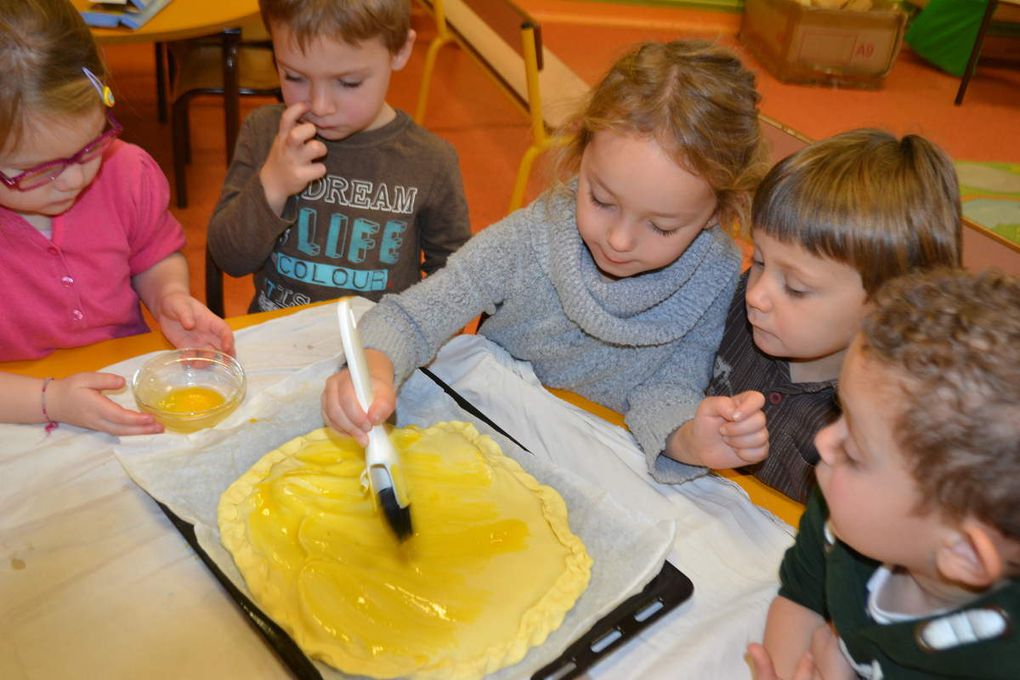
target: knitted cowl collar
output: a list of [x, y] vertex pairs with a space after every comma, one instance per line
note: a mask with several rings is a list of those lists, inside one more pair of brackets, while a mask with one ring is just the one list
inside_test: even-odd
[[706, 267], [699, 272], [706, 261], [719, 261], [725, 247], [716, 233], [718, 227], [703, 231], [690, 245], [681, 257], [664, 269], [618, 280], [609, 280], [599, 272], [589, 251], [580, 236], [576, 223], [576, 182], [566, 191], [558, 191], [546, 197], [546, 220], [550, 257], [550, 277], [560, 299], [565, 315], [587, 333], [605, 342], [627, 346], [646, 346], [670, 343], [686, 335], [701, 318], [722, 287], [719, 268]]

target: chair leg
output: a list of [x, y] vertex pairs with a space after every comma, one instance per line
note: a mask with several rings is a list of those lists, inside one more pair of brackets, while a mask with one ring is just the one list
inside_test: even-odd
[[238, 52], [240, 37], [240, 29], [227, 29], [223, 32], [222, 57], [226, 143], [226, 157], [227, 165], [231, 162], [240, 125], [239, 101]]
[[175, 83], [177, 71], [177, 66], [176, 59], [169, 43], [164, 43], [164, 51], [166, 62], [167, 83], [171, 86]]
[[167, 122], [167, 78], [166, 67], [167, 63], [166, 48], [166, 43], [162, 42], [154, 42], [154, 49], [156, 90], [157, 110], [158, 122], [163, 123]]
[[205, 266], [205, 285], [206, 305], [212, 312], [221, 317], [224, 316], [223, 272], [216, 263], [207, 247], [206, 251]]
[[446, 44], [452, 41], [452, 36], [447, 33], [442, 33], [431, 41], [427, 51], [420, 84], [419, 95], [414, 120], [418, 124], [422, 126], [427, 105], [433, 72], [439, 51]]
[[954, 105], [961, 105], [966, 91], [977, 65], [985, 36], [991, 21], [993, 15], [998, 5], [998, 0], [988, 0], [976, 38], [969, 57], [967, 65], [954, 101]]
[[177, 208], [187, 208], [186, 166], [189, 144], [187, 137], [188, 133], [188, 97], [184, 96], [174, 103], [172, 110], [172, 149]]
[[536, 158], [549, 149], [567, 143], [567, 139], [561, 136], [555, 136], [543, 135], [542, 139], [534, 141], [525, 152], [521, 159], [512, 194], [509, 209], [510, 213], [522, 206], [527, 187], [531, 169]]
[[549, 143], [533, 143], [525, 152], [520, 163], [512, 194], [509, 209], [510, 213], [521, 207], [524, 197], [530, 175], [530, 171], [535, 158], [546, 149]]
[[186, 106], [180, 119], [183, 132], [183, 156], [185, 164], [191, 165], [192, 160], [192, 147], [190, 141], [190, 114]]

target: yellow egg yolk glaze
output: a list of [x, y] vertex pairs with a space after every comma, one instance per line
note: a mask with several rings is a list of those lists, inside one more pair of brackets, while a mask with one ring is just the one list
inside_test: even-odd
[[157, 403], [157, 407], [166, 413], [186, 414], [204, 411], [220, 406], [225, 402], [224, 396], [219, 392], [211, 388], [199, 386], [188, 386], [190, 387], [173, 388]]
[[[397, 429], [390, 435], [400, 454], [410, 496], [414, 535], [403, 543], [397, 541], [359, 480], [365, 465], [363, 449], [354, 440], [323, 429], [283, 446], [284, 453], [246, 486], [243, 477], [225, 493], [220, 508], [221, 534], [257, 600], [275, 620], [288, 629], [305, 651], [349, 673], [374, 677], [475, 678], [521, 659], [529, 647], [546, 639], [587, 585], [591, 562], [582, 544], [568, 529], [564, 502], [553, 489], [541, 485], [466, 423], [443, 423], [449, 427]], [[230, 545], [237, 525], [243, 526], [243, 548]], [[246, 487], [240, 502], [227, 499], [238, 484]]]
[[228, 405], [224, 396], [215, 389], [201, 386], [189, 386], [170, 389], [153, 407], [139, 402], [141, 409], [151, 413], [169, 429], [186, 433], [194, 432], [201, 429], [214, 426], [232, 412], [239, 402], [235, 401]]

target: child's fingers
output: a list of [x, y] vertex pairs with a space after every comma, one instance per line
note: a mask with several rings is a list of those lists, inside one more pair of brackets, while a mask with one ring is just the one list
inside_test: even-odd
[[753, 643], [747, 646], [747, 653], [752, 663], [753, 673], [755, 680], [778, 680], [770, 655], [763, 645], [758, 643]]
[[794, 674], [791, 680], [814, 680], [817, 676], [815, 672], [816, 668], [812, 652], [806, 651], [795, 669]]
[[732, 415], [734, 408], [734, 403], [733, 398], [726, 396], [713, 396], [704, 398], [697, 409], [697, 415], [702, 417], [715, 418], [721, 418], [727, 421], [731, 420]]
[[364, 446], [367, 442], [367, 437], [364, 432], [355, 427], [350, 422], [336, 398], [329, 395], [328, 388], [323, 393], [321, 400], [321, 411], [324, 423], [328, 426], [340, 433], [354, 437]]
[[763, 409], [765, 402], [764, 394], [758, 391], [750, 390], [738, 394], [732, 397], [732, 401], [734, 410], [732, 419], [737, 420], [744, 418], [749, 414]]
[[104, 409], [102, 423], [96, 428], [118, 436], [126, 436], [146, 434], [155, 434], [163, 431], [164, 427], [149, 414], [141, 413], [125, 409], [111, 402], [112, 408]]
[[103, 429], [108, 433], [117, 436], [134, 436], [150, 434], [158, 434], [164, 432], [165, 427], [158, 422], [154, 422], [150, 424], [140, 425], [111, 425], [109, 429]]
[[374, 425], [382, 424], [391, 415], [395, 409], [395, 395], [392, 394], [392, 390], [387, 391], [384, 387], [380, 389], [377, 386], [373, 402], [369, 409], [368, 416], [369, 421]]
[[[301, 123], [291, 128], [284, 138], [287, 146], [305, 154], [309, 146], [316, 148], [316, 145], [324, 149], [322, 143], [314, 139], [316, 133], [316, 129], [314, 125], [310, 123]], [[318, 155], [322, 155], [323, 152]]]
[[116, 436], [135, 436], [151, 434], [158, 434], [164, 432], [164, 426], [157, 421], [152, 423], [135, 425], [126, 425], [111, 423], [105, 423], [101, 424], [94, 429]]
[[326, 166], [322, 163], [316, 163], [309, 159], [297, 158], [297, 163], [291, 169], [294, 177], [302, 189], [309, 183], [322, 177], [326, 174]]
[[367, 433], [371, 428], [371, 423], [366, 414], [362, 411], [355, 395], [348, 371], [345, 369], [329, 377], [326, 382], [321, 401], [321, 408], [324, 421], [331, 427], [340, 432], [348, 434], [356, 439], [363, 445], [367, 445], [368, 440]]
[[219, 336], [220, 345], [219, 350], [231, 356], [236, 357], [236, 348], [234, 335], [232, 329], [228, 326], [225, 325], [225, 327], [220, 329]]
[[300, 119], [308, 112], [310, 108], [307, 102], [302, 101], [287, 107], [281, 116], [279, 123], [278, 132], [279, 136], [286, 137], [297, 124]]
[[234, 356], [235, 352], [235, 345], [233, 331], [225, 320], [215, 314], [202, 304], [199, 309], [202, 327], [198, 330], [207, 338], [206, 342], [215, 349]]
[[59, 414], [53, 416], [59, 421], [115, 435], [124, 435], [162, 432], [163, 428], [152, 415], [126, 409], [103, 395], [100, 390], [111, 389], [123, 381], [120, 377], [112, 374], [90, 373], [92, 374], [79, 374], [68, 379], [73, 380], [75, 387], [68, 396]]
[[111, 373], [83, 373], [72, 376], [77, 386], [100, 391], [117, 390], [123, 388], [125, 384], [125, 380], [122, 376]]
[[327, 149], [324, 143], [316, 139], [304, 140], [303, 145], [299, 148], [298, 158], [303, 161], [310, 163], [324, 157], [327, 153]]
[[326, 173], [326, 168], [325, 164], [319, 163], [312, 163], [300, 172], [299, 173], [306, 184], [314, 180], [322, 178]]
[[193, 309], [189, 306], [182, 306], [179, 312], [177, 320], [183, 329], [191, 331], [195, 329], [197, 323], [196, 316]]
[[769, 448], [767, 438], [762, 442], [760, 438], [754, 435], [747, 435], [749, 436], [734, 438], [725, 438], [725, 442], [729, 445], [733, 452], [741, 462], [741, 464], [750, 464], [759, 462], [767, 457]]
[[742, 419], [724, 423], [720, 428], [720, 434], [727, 437], [744, 435], [757, 432], [766, 432], [767, 437], [766, 418], [764, 412], [759, 410], [741, 418]]
[[724, 441], [733, 448], [752, 448], [766, 446], [768, 443], [768, 431], [763, 428], [758, 428], [748, 432], [736, 434], [724, 434]]

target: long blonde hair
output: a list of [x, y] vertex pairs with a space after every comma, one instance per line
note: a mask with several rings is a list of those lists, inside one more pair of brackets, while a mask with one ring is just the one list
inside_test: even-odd
[[554, 176], [561, 182], [577, 173], [585, 149], [596, 132], [608, 131], [652, 137], [682, 167], [705, 180], [716, 193], [719, 223], [730, 229], [737, 223], [747, 224], [751, 193], [767, 169], [767, 151], [762, 136], [757, 109], [760, 97], [755, 88], [755, 77], [729, 50], [705, 41], [678, 40], [666, 43], [641, 42], [616, 61], [559, 133], [564, 142], [553, 159]]
[[10, 151], [17, 148], [26, 129], [31, 125], [34, 116], [71, 116], [84, 114], [102, 105], [96, 89], [81, 69], [86, 68], [103, 80], [107, 73], [91, 34], [78, 11], [68, 0], [0, 0], [0, 128], [0, 151]]

